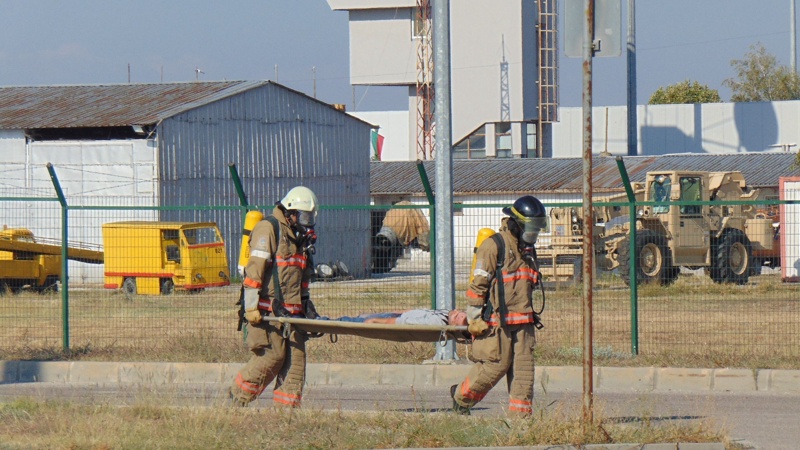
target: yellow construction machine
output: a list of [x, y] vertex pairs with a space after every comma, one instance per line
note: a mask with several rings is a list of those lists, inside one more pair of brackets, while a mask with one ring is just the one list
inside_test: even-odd
[[[57, 240], [38, 238], [28, 229], [22, 228], [9, 228], [4, 226], [0, 233], [0, 295], [7, 292], [16, 293], [23, 289], [29, 289], [39, 292], [57, 292], [61, 274], [62, 260], [62, 245]], [[98, 249], [92, 249], [85, 245], [81, 247], [68, 247], [67, 252], [67, 259], [102, 265], [104, 259], [103, 252]]]

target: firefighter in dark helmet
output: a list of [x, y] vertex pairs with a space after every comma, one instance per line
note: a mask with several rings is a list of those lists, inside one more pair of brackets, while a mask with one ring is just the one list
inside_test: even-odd
[[466, 293], [469, 330], [473, 337], [472, 359], [476, 362], [463, 382], [450, 388], [454, 411], [466, 415], [503, 377], [507, 376], [509, 395], [509, 412], [513, 415], [527, 416], [532, 413], [534, 374], [533, 352], [538, 315], [534, 311], [532, 301], [533, 289], [540, 288], [540, 275], [536, 268], [534, 245], [540, 231], [547, 226], [546, 211], [541, 202], [533, 196], [526, 195], [517, 199], [512, 206], [503, 209], [504, 215], [499, 232], [483, 241], [477, 249], [475, 266], [471, 282]]

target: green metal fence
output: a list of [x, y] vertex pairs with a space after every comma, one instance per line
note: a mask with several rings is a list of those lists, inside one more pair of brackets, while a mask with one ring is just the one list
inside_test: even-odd
[[[53, 271], [52, 259], [57, 258], [59, 276], [68, 247], [101, 250], [102, 234], [99, 224], [123, 220], [153, 221], [160, 210], [180, 207], [136, 207], [133, 200], [114, 205], [66, 204], [57, 197], [1, 197], [0, 206], [9, 215], [20, 218], [16, 225], [35, 222], [37, 242], [56, 241], [65, 248], [62, 253], [45, 257], [28, 252], [0, 252], [4, 288], [0, 303], [0, 359], [62, 357], [64, 351], [112, 361], [139, 358], [172, 360], [243, 361], [242, 334], [236, 331], [239, 282], [235, 261], [231, 261], [231, 285], [189, 291], [177, 290], [168, 294], [127, 294], [119, 287], [110, 287], [104, 276], [104, 264], [71, 260], [65, 265], [70, 278], [54, 284], [11, 283], [10, 259], [17, 257], [29, 265], [37, 264]], [[746, 284], [716, 284], [702, 268], [681, 268], [676, 280], [667, 286], [652, 284], [638, 286], [634, 294], [617, 272], [597, 271], [593, 293], [594, 348], [600, 357], [627, 358], [635, 354], [657, 361], [730, 366], [741, 360], [763, 367], [796, 366], [800, 350], [800, 290], [797, 284], [783, 281], [780, 267], [764, 266], [752, 271]], [[311, 286], [312, 298], [321, 314], [333, 318], [364, 313], [431, 307], [434, 273], [431, 254], [413, 245], [401, 250], [395, 265], [390, 270], [355, 279], [342, 270], [335, 276], [316, 280]], [[539, 353], [579, 360], [582, 346], [582, 304], [580, 284], [547, 281], [547, 306], [543, 316], [545, 327], [537, 336]], [[374, 343], [367, 339], [342, 336], [335, 343], [328, 336], [311, 341], [308, 358], [313, 362], [330, 360], [404, 362], [434, 347], [430, 344]], [[457, 210], [454, 222], [456, 305], [463, 309], [476, 233], [480, 228], [498, 228], [498, 216], [487, 214], [490, 209], [498, 213], [503, 205], [464, 205]], [[326, 216], [353, 214], [354, 209], [380, 216], [387, 208], [324, 205]], [[199, 215], [234, 208], [244, 215], [248, 207], [264, 211], [268, 206], [236, 204], [234, 199], [231, 205], [202, 205], [195, 208]], [[784, 232], [800, 229], [795, 223], [784, 223]], [[135, 241], [130, 242], [132, 252], [143, 243]], [[457, 350], [462, 355], [468, 350], [461, 344]], [[766, 206], [779, 206], [782, 202], [774, 201]], [[418, 206], [427, 216], [428, 206]], [[549, 202], [548, 208], [564, 205]], [[238, 241], [225, 244], [238, 248]]]

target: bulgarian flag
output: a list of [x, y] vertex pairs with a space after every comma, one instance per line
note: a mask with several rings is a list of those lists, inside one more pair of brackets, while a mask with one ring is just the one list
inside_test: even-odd
[[384, 140], [384, 136], [378, 134], [377, 130], [372, 129], [371, 132], [371, 144], [374, 160], [381, 161], [382, 149]]

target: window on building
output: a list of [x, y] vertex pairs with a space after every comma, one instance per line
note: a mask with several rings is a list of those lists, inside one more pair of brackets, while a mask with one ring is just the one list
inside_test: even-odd
[[512, 147], [511, 124], [510, 122], [500, 122], [495, 124], [496, 157], [499, 158], [512, 158]]
[[540, 155], [537, 148], [537, 128], [536, 123], [526, 123], [525, 126], [526, 134], [527, 150], [527, 154], [522, 157], [528, 157]]
[[479, 128], [469, 136], [456, 144], [453, 149], [453, 159], [484, 159], [486, 154], [485, 149], [485, 128], [483, 126]]

